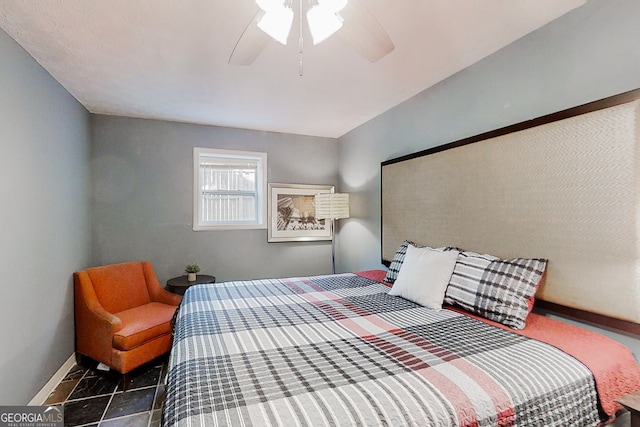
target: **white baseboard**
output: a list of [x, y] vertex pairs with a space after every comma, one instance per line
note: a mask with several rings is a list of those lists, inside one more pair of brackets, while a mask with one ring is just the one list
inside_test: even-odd
[[43, 387], [33, 398], [28, 404], [30, 406], [39, 406], [43, 405], [46, 400], [56, 387], [65, 377], [69, 371], [76, 363], [75, 353], [72, 353], [71, 355]]

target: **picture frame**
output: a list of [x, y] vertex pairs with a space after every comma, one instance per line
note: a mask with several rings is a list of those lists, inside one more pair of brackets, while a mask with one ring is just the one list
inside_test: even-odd
[[315, 219], [315, 206], [314, 199], [316, 194], [323, 193], [333, 193], [335, 190], [333, 185], [315, 185], [268, 183], [268, 242], [315, 241], [332, 240], [333, 232], [330, 221]]

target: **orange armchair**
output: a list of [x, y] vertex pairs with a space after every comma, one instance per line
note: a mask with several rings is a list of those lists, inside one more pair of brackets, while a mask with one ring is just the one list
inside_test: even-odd
[[104, 363], [114, 370], [125, 375], [123, 382], [127, 383], [126, 374], [138, 367], [170, 351], [172, 334], [171, 320], [182, 297], [164, 290], [159, 283], [149, 262], [128, 262], [126, 263], [96, 267], [74, 273], [76, 348], [77, 354]]

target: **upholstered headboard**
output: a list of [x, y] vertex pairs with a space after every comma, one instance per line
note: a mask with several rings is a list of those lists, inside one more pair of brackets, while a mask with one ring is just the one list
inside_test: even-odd
[[640, 89], [527, 122], [382, 163], [382, 261], [388, 263], [404, 239], [431, 246], [457, 246], [464, 249], [504, 257], [540, 257], [549, 259], [546, 281], [537, 294], [537, 299], [638, 324], [640, 318]]

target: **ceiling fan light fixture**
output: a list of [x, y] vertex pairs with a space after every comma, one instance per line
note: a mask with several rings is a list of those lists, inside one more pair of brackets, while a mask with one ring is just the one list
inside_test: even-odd
[[[334, 11], [337, 6], [336, 0], [332, 1], [320, 2], [316, 5], [310, 8], [307, 12], [307, 21], [309, 26], [309, 30], [312, 36], [313, 44], [316, 45], [331, 36], [343, 26], [343, 19]], [[341, 10], [344, 6], [344, 5], [338, 9]], [[346, 5], [346, 1], [342, 2]]]
[[[257, 26], [264, 32], [277, 41], [284, 45], [286, 45], [293, 21], [294, 14], [292, 9], [281, 2], [274, 7], [272, 7], [274, 2], [271, 2], [263, 0], [258, 0], [256, 4], [265, 12], [258, 20]], [[267, 9], [263, 8], [264, 5]]]

